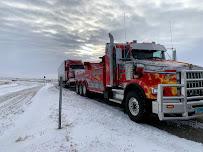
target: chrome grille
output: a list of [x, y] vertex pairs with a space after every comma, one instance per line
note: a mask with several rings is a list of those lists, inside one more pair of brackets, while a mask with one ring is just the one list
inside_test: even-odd
[[191, 71], [186, 73], [186, 78], [189, 79], [203, 79], [203, 71], [195, 71], [193, 72]]
[[[186, 87], [187, 91], [187, 97], [191, 97], [191, 99], [194, 99], [196, 97], [198, 97], [199, 100], [202, 96], [202, 100], [203, 98], [203, 71], [186, 71], [186, 83], [187, 89]], [[194, 98], [192, 98], [193, 96]]]

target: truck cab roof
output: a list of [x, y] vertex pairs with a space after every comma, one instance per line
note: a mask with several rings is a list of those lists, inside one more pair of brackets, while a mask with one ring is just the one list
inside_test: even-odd
[[164, 46], [159, 44], [155, 44], [154, 42], [150, 43], [131, 43], [130, 45], [132, 49], [139, 50], [152, 50], [163, 51], [167, 51], [165, 47]]

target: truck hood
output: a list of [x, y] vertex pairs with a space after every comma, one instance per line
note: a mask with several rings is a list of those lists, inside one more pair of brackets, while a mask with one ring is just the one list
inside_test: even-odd
[[187, 70], [203, 70], [203, 67], [197, 65], [189, 64], [191, 63], [180, 62], [169, 60], [134, 60], [134, 63], [137, 64], [143, 64], [145, 68], [145, 70], [153, 71], [157, 71], [174, 70], [178, 71]]

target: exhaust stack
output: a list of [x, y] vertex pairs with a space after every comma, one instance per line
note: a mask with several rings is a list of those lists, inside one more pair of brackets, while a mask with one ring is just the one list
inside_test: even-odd
[[113, 62], [114, 58], [113, 60], [113, 54], [114, 40], [113, 36], [110, 32], [109, 34], [110, 42], [109, 49], [110, 59], [109, 57], [110, 63], [110, 85], [112, 88], [113, 84], [113, 75], [114, 77], [113, 68]]
[[174, 48], [172, 51], [172, 60], [176, 61], [177, 59], [176, 50]]

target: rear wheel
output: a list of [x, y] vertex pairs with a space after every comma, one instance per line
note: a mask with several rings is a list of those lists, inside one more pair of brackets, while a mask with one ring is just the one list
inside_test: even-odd
[[70, 82], [67, 82], [66, 84], [67, 88], [70, 88]]
[[88, 96], [88, 92], [86, 84], [83, 84], [83, 94], [84, 96]]
[[83, 93], [83, 87], [81, 83], [79, 86], [79, 93], [82, 97]]
[[67, 82], [66, 84], [66, 88], [70, 88], [70, 83]]
[[132, 91], [133, 92], [129, 92], [126, 97], [125, 108], [127, 113], [131, 120], [135, 121], [136, 122], [143, 122], [145, 120], [146, 116], [145, 100], [139, 95], [136, 92]]
[[76, 93], [79, 94], [79, 87], [78, 83], [76, 83], [76, 87], [75, 90], [76, 88]]

